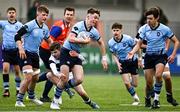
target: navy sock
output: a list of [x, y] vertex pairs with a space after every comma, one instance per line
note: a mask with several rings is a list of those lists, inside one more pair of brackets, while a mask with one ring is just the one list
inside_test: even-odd
[[5, 90], [9, 90], [9, 74], [3, 74], [3, 86]]
[[50, 91], [53, 86], [53, 83], [49, 80], [47, 80], [45, 84], [44, 91], [43, 90], [43, 95], [41, 95], [45, 98], [46, 96], [47, 98]]

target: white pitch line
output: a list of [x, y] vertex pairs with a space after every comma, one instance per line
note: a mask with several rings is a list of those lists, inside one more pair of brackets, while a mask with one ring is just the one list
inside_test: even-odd
[[[146, 106], [143, 104], [136, 105], [126, 104], [118, 104], [121, 106]], [[170, 105], [166, 104], [168, 105], [164, 104], [160, 104], [160, 106], [169, 107], [173, 107], [173, 106], [169, 104]]]

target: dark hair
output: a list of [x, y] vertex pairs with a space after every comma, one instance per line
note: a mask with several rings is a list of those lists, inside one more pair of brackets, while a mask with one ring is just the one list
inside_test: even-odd
[[95, 13], [99, 15], [100, 17], [100, 11], [98, 9], [94, 8], [89, 8], [87, 12], [87, 14], [94, 14]]
[[8, 11], [12, 11], [12, 10], [16, 12], [16, 9], [14, 7], [10, 7], [7, 9], [7, 13]]
[[60, 43], [56, 42], [53, 42], [50, 46], [50, 51], [53, 51], [57, 49], [60, 50], [61, 46]]
[[44, 12], [48, 14], [49, 14], [49, 10], [45, 5], [41, 5], [37, 8], [37, 12]]
[[159, 16], [159, 9], [157, 7], [153, 7], [153, 8], [148, 9], [145, 13], [146, 18], [147, 16], [152, 14], [155, 18], [158, 18]]
[[123, 25], [119, 23], [114, 23], [111, 28], [112, 29], [117, 29], [115, 28], [122, 29]]
[[72, 7], [66, 7], [64, 10], [64, 16], [66, 12], [67, 11], [73, 11], [75, 14], [75, 9]]

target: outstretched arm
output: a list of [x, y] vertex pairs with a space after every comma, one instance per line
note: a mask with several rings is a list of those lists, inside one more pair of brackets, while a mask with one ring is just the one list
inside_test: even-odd
[[101, 37], [98, 41], [98, 42], [102, 56], [102, 63], [104, 70], [107, 70], [108, 68], [108, 66], [106, 54], [106, 48], [104, 43]]

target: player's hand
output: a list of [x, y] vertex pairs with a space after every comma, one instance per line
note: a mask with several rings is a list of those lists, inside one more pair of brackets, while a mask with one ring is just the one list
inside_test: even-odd
[[168, 58], [168, 63], [173, 63], [175, 58], [175, 56], [174, 55], [170, 55]]
[[26, 59], [27, 57], [25, 52], [23, 48], [20, 48], [19, 51], [19, 57], [22, 59]]
[[130, 52], [129, 52], [127, 56], [127, 59], [130, 60], [132, 59], [134, 54]]
[[138, 59], [138, 68], [143, 68], [142, 59]]
[[79, 54], [75, 51], [73, 50], [69, 52], [70, 56], [73, 57], [78, 57]]
[[59, 79], [63, 80], [61, 81], [66, 81], [67, 78], [66, 78], [65, 74], [61, 73], [58, 75]]
[[103, 56], [101, 61], [103, 66], [103, 68], [106, 72], [108, 69], [108, 65], [106, 56]]
[[120, 74], [122, 71], [122, 65], [121, 67], [122, 64], [121, 63], [117, 63], [118, 69]]
[[92, 38], [86, 37], [82, 39], [84, 44], [86, 44], [90, 43], [91, 39]]

